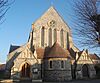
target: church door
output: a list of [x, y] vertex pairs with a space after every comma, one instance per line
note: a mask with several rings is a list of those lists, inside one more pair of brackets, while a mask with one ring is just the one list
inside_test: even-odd
[[22, 67], [21, 73], [21, 77], [28, 77], [29, 79], [30, 75], [30, 65], [27, 63], [25, 63]]
[[85, 64], [84, 66], [83, 64], [82, 71], [83, 77], [88, 78], [89, 76], [88, 66]]

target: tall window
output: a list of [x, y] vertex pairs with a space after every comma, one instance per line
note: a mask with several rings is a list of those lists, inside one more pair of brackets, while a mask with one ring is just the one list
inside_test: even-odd
[[58, 30], [54, 29], [54, 44], [56, 42], [57, 38], [57, 31]]
[[52, 46], [52, 29], [50, 27], [49, 32], [49, 46]]
[[50, 61], [50, 68], [52, 68], [52, 61]]
[[69, 33], [67, 31], [66, 35], [67, 33], [67, 47], [69, 50]]
[[61, 61], [61, 68], [64, 68], [64, 61]]
[[61, 42], [61, 46], [64, 47], [64, 40], [63, 29], [60, 31], [60, 36]]
[[45, 36], [44, 38], [45, 34], [44, 27], [42, 27], [41, 32], [41, 46], [45, 47], [44, 46], [44, 44]]

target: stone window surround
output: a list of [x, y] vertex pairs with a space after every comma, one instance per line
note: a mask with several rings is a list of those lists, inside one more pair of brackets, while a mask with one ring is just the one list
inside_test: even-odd
[[65, 30], [61, 29], [60, 34], [60, 38], [61, 46], [64, 47], [64, 31]]
[[50, 60], [49, 63], [49, 68], [52, 69], [53, 67], [53, 61]]
[[64, 69], [65, 67], [65, 61], [61, 60], [61, 69]]
[[[61, 47], [66, 48], [68, 47], [66, 46], [68, 42], [67, 40], [69, 39], [66, 39], [67, 35], [67, 33], [65, 37], [64, 35], [66, 32], [69, 33], [67, 31], [63, 29], [64, 28], [57, 30], [59, 29], [54, 28], [56, 27], [52, 28], [51, 27], [45, 28], [43, 25], [40, 29], [41, 32], [42, 28], [44, 28], [44, 38], [48, 37], [47, 39], [44, 39], [44, 46], [40, 45], [42, 47], [48, 46], [49, 44], [49, 37], [48, 38], [49, 35], [49, 29], [51, 29], [52, 33], [51, 35], [52, 39], [52, 44], [51, 44], [52, 46], [55, 41], [54, 40], [54, 30], [56, 29], [57, 34], [59, 33], [60, 37], [61, 35], [60, 31], [61, 32], [63, 30], [63, 46]], [[40, 40], [42, 43], [41, 38], [42, 36], [40, 34]], [[60, 45], [61, 43], [61, 37], [60, 38]], [[47, 37], [46, 35], [47, 33]], [[58, 37], [57, 38], [58, 40]], [[56, 35], [56, 36], [57, 36], [57, 35]]]
[[41, 31], [41, 46], [44, 47], [45, 43], [45, 30], [44, 26], [42, 26]]

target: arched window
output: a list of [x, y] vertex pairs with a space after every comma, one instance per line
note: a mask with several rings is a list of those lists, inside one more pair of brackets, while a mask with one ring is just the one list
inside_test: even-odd
[[64, 47], [64, 40], [63, 29], [60, 31], [60, 34], [61, 46]]
[[53, 64], [51, 60], [50, 62], [50, 68], [52, 68], [52, 64]]
[[61, 68], [64, 68], [64, 61], [61, 61]]
[[66, 33], [67, 39], [67, 47], [69, 50], [69, 33], [68, 32]]
[[50, 27], [49, 32], [49, 46], [52, 46], [52, 29]]
[[56, 42], [57, 38], [57, 31], [58, 30], [54, 29], [54, 44]]
[[44, 27], [42, 27], [41, 32], [41, 46], [45, 47], [44, 46], [44, 44], [45, 36], [44, 38], [45, 34]]

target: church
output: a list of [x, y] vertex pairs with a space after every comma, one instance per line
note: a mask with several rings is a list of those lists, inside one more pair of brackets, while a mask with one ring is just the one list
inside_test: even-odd
[[11, 45], [10, 48], [9, 52], [7, 56], [6, 69], [6, 75], [13, 79], [20, 79], [18, 80], [25, 79], [39, 80], [46, 81], [66, 81], [71, 80], [75, 78], [77, 79], [90, 78], [94, 78], [96, 74], [95, 68], [94, 67], [94, 63], [99, 61], [99, 59], [96, 54], [94, 57], [97, 57], [95, 61], [89, 54], [87, 49], [86, 51], [85, 49], [81, 51], [74, 45], [72, 38], [71, 30], [68, 25], [67, 25], [63, 19], [52, 5], [41, 17], [32, 24], [32, 29], [29, 35], [29, 37], [28, 42], [21, 46], [17, 46]]

